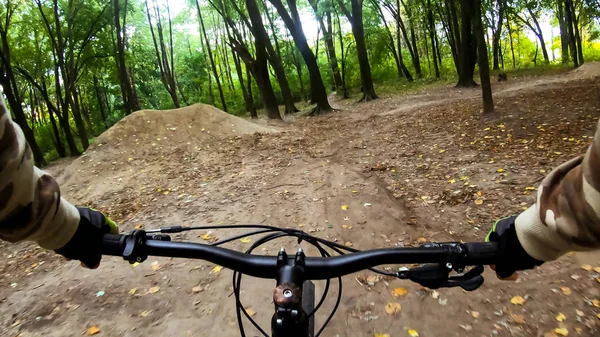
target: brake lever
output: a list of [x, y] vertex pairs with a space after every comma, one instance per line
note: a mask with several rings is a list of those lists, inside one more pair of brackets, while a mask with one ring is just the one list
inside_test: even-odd
[[412, 268], [408, 270], [398, 272], [397, 277], [401, 279], [407, 279], [431, 289], [460, 287], [466, 291], [473, 291], [480, 287], [483, 283], [484, 279], [481, 275], [484, 269], [483, 266], [476, 266], [463, 275], [453, 276], [449, 276], [449, 274], [452, 269], [442, 264], [428, 264], [421, 266]]

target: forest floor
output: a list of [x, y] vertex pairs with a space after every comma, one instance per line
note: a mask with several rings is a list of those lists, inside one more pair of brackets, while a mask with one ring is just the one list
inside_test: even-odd
[[[66, 198], [77, 204], [91, 205], [105, 211], [121, 224], [121, 231], [175, 225], [261, 223], [296, 228], [361, 249], [417, 245], [423, 241], [481, 240], [495, 219], [522, 211], [534, 202], [537, 182], [555, 166], [585, 151], [600, 117], [600, 63], [591, 63], [573, 71], [560, 71], [493, 84], [496, 114], [482, 117], [479, 89], [436, 87], [404, 95], [386, 95], [375, 101], [358, 104], [331, 96], [337, 112], [314, 118], [290, 116], [285, 123], [253, 122], [232, 117], [210, 107], [198, 105], [167, 113], [144, 111], [136, 113], [101, 135], [85, 154], [71, 162], [63, 161], [48, 168], [57, 177]], [[238, 336], [230, 271], [199, 260], [156, 258], [134, 267], [117, 258], [105, 258], [99, 270], [88, 270], [28, 244], [9, 245], [0, 242], [0, 336], [78, 336], [88, 334], [90, 326], [99, 329], [98, 336]], [[367, 271], [345, 277], [341, 306], [322, 336], [357, 337], [385, 333], [392, 337], [408, 336], [411, 328], [422, 336], [552, 336], [568, 332], [569, 336], [600, 335], [600, 294], [599, 271], [582, 269], [582, 265], [600, 266], [599, 255], [576, 253], [523, 274], [517, 282], [498, 281], [488, 269], [484, 286], [470, 294], [454, 288], [432, 292], [410, 282], [378, 277]], [[246, 277], [242, 287], [242, 302], [256, 313], [254, 317], [268, 332], [272, 311], [272, 283]], [[203, 242], [215, 238], [225, 238], [237, 232], [221, 229], [211, 232], [175, 234], [175, 239]], [[335, 303], [336, 286], [316, 317], [319, 327]], [[291, 240], [265, 245], [260, 254], [275, 254], [281, 245], [294, 252], [296, 245]], [[384, 311], [387, 303], [401, 303], [401, 311], [391, 316]], [[406, 295], [394, 299], [391, 293], [397, 287], [407, 288]], [[250, 245], [237, 239], [229, 247], [243, 250]], [[511, 304], [514, 295], [526, 299], [522, 305]], [[259, 336], [247, 323], [247, 336]], [[317, 282], [317, 292], [322, 291], [324, 283]]]

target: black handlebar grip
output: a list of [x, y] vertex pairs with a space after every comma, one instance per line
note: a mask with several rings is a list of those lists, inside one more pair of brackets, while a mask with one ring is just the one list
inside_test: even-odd
[[464, 244], [467, 252], [466, 260], [468, 265], [485, 265], [496, 264], [501, 254], [498, 243], [494, 242], [470, 242]]
[[102, 255], [123, 256], [123, 252], [125, 247], [125, 240], [126, 236], [117, 234], [106, 234], [103, 236], [102, 247]]

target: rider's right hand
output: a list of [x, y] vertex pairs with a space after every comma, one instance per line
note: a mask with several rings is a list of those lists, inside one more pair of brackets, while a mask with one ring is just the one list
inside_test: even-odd
[[117, 234], [119, 229], [116, 223], [97, 210], [89, 208], [78, 208], [80, 219], [79, 225], [76, 232], [69, 242], [63, 247], [54, 251], [62, 255], [68, 259], [73, 259], [81, 261], [82, 266], [94, 269], [98, 267], [102, 256], [102, 242], [104, 234], [112, 233]]
[[524, 270], [531, 269], [542, 264], [543, 262], [532, 257], [526, 252], [519, 241], [515, 228], [516, 215], [496, 221], [486, 238], [486, 242], [498, 242], [500, 251], [500, 258], [496, 265], [490, 266], [495, 270], [497, 275], [500, 279], [515, 280], [518, 276], [516, 272], [520, 270]]

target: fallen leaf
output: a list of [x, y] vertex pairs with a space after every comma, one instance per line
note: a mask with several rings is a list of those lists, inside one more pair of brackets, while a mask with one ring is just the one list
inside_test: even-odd
[[400, 287], [398, 288], [394, 288], [392, 292], [391, 291], [392, 296], [396, 298], [399, 297], [406, 295], [408, 292], [409, 291], [405, 288]]
[[568, 287], [562, 287], [560, 288], [563, 294], [567, 295], [571, 295], [571, 293], [572, 293], [570, 288]]
[[202, 287], [198, 286], [194, 287], [192, 289], [193, 294], [194, 293], [198, 293], [202, 291], [203, 289]]
[[577, 334], [581, 334], [583, 331], [584, 330], [580, 327], [576, 327], [575, 330]]
[[134, 295], [136, 293], [137, 289], [138, 288], [132, 288], [129, 292], [130, 295]]
[[504, 169], [500, 168], [496, 170], [498, 171], [496, 172], [500, 173], [504, 173], [506, 171]]
[[216, 265], [211, 269], [211, 274], [216, 274], [220, 272], [222, 268], [222, 266]]
[[581, 268], [587, 271], [591, 271], [592, 270], [592, 266], [588, 264], [585, 264], [581, 266]]
[[558, 312], [560, 313], [555, 317], [558, 322], [564, 322], [562, 321], [566, 320], [566, 316], [562, 313]]
[[151, 265], [152, 270], [155, 271], [159, 270], [161, 267], [158, 261], [154, 261]]
[[513, 304], [518, 305], [523, 305], [525, 301], [525, 299], [523, 297], [519, 296], [515, 296], [509, 301]]
[[157, 293], [160, 289], [160, 287], [158, 286], [154, 287], [149, 288], [148, 292], [152, 294], [155, 293]]
[[245, 312], [249, 315], [248, 316], [252, 317], [256, 315], [256, 311], [251, 307], [247, 307], [249, 308], [244, 308]]
[[376, 333], [375, 332], [374, 337], [390, 337], [390, 335], [386, 333]]
[[472, 311], [471, 314], [473, 318], [478, 319], [480, 315], [481, 314], [477, 311]]
[[346, 211], [348, 209], [348, 205], [342, 205], [341, 208], [342, 210]]
[[600, 318], [600, 313], [599, 313], [595, 316], [598, 318]]
[[457, 181], [455, 179], [451, 179], [447, 181], [451, 184], [453, 184]]
[[371, 275], [366, 278], [366, 282], [371, 286], [374, 286], [378, 281], [379, 283], [380, 277], [378, 275]]
[[205, 233], [207, 234], [204, 234], [200, 236], [203, 240], [210, 241], [211, 241], [212, 237], [209, 233]]
[[419, 237], [416, 241], [417, 243], [422, 244], [428, 242], [426, 241], [428, 240], [423, 237]]
[[481, 199], [477, 199], [474, 201], [475, 205], [481, 205], [485, 202]]
[[512, 313], [510, 314], [513, 319], [515, 323], [520, 324], [524, 324], [525, 322], [525, 317], [522, 315], [516, 314], [512, 314]]
[[593, 302], [592, 303], [594, 307], [600, 307], [600, 301], [596, 299], [595, 299], [591, 301]]
[[408, 331], [408, 335], [411, 337], [419, 337], [419, 333], [415, 330], [413, 329], [409, 329]]
[[346, 243], [345, 241], [345, 246], [350, 247], [354, 246], [353, 245], [353, 243], [349, 241], [347, 241]]
[[568, 336], [569, 333], [567, 329], [565, 328], [556, 328], [552, 331], [557, 334], [563, 336]]
[[143, 224], [137, 224], [139, 225], [135, 225], [134, 228], [137, 229], [141, 229], [143, 226]]
[[581, 317], [585, 315], [583, 311], [579, 310], [576, 310], [577, 317], [578, 316], [580, 316]]
[[401, 306], [399, 303], [391, 302], [387, 304], [386, 303], [385, 310], [388, 315], [394, 315], [400, 312], [401, 310]]
[[600, 273], [600, 267], [595, 267], [594, 270], [596, 273]]
[[153, 312], [150, 310], [146, 310], [141, 312], [140, 312], [139, 316], [142, 317], [147, 317]]
[[94, 335], [99, 333], [100, 331], [100, 329], [96, 326], [92, 326], [87, 329], [88, 336], [89, 335]]
[[250, 238], [246, 237], [239, 240], [243, 243], [247, 243], [246, 244], [251, 242], [252, 240]]
[[535, 187], [531, 186], [527, 187], [524, 189], [527, 191], [535, 191], [536, 189]]

